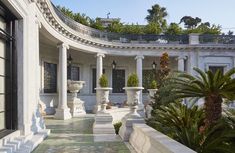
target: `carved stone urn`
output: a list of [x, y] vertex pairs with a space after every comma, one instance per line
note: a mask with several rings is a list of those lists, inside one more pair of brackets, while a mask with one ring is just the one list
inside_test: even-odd
[[154, 97], [156, 93], [158, 90], [159, 89], [148, 89], [149, 92], [149, 96], [148, 94], [150, 102], [155, 103]]
[[140, 100], [139, 97], [140, 99], [140, 94], [141, 90], [145, 89], [142, 87], [124, 87], [126, 88], [122, 88], [126, 91], [127, 95], [127, 103], [130, 109], [130, 113], [128, 115], [140, 116], [137, 112], [138, 105]]
[[122, 89], [124, 89], [126, 90], [127, 96], [127, 104], [129, 105], [130, 111], [126, 116], [122, 118], [122, 125], [119, 132], [120, 137], [125, 141], [128, 141], [131, 133], [132, 133], [133, 129], [133, 124], [141, 124], [145, 123], [144, 119], [137, 113], [137, 110], [140, 99], [139, 100], [141, 90], [145, 89], [142, 87], [126, 87]]
[[81, 100], [81, 99], [77, 97], [77, 93], [82, 89], [85, 84], [85, 82], [83, 81], [78, 81], [68, 80], [67, 82], [67, 86], [70, 93], [68, 93], [68, 106], [70, 109], [71, 115], [74, 117], [80, 116], [86, 114], [86, 113], [84, 105], [84, 101]]
[[102, 113], [106, 113], [106, 108], [107, 104], [109, 101], [109, 93], [112, 89], [113, 88], [105, 87], [101, 87], [99, 88], [95, 88], [95, 89], [97, 93], [97, 105], [100, 105], [100, 111], [98, 108], [98, 112]]

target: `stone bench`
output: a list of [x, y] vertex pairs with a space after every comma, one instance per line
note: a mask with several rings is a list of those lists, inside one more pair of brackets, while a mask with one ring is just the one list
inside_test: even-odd
[[187, 147], [180, 143], [174, 140], [154, 129], [145, 124], [134, 124], [133, 127], [133, 131], [130, 137], [129, 141], [132, 146], [136, 151], [138, 153], [196, 153], [196, 152]]

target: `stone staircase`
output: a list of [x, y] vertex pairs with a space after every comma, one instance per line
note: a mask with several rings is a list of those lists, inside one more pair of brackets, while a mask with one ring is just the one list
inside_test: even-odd
[[29, 153], [33, 151], [50, 133], [50, 130], [40, 130], [40, 131], [33, 135], [33, 134], [26, 136], [20, 136], [20, 131], [16, 131], [12, 133], [1, 139], [0, 140], [0, 153]]

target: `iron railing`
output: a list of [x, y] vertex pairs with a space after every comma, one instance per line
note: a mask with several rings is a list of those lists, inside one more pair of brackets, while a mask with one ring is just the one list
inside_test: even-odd
[[233, 35], [207, 35], [203, 34], [205, 35], [201, 35], [200, 34], [199, 39], [200, 44], [235, 44], [235, 36]]

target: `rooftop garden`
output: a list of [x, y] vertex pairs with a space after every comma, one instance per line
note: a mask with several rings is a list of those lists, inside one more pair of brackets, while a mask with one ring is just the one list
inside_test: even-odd
[[[147, 24], [145, 25], [139, 25], [137, 22], [136, 24], [132, 23], [130, 24], [121, 22], [116, 20], [111, 23], [108, 27], [103, 27], [101, 21], [101, 19], [97, 17], [98, 18], [93, 19], [88, 16], [85, 14], [79, 13], [75, 13], [68, 8], [64, 7], [58, 6], [57, 7], [63, 14], [72, 19], [82, 24], [102, 31], [115, 33], [126, 34], [155, 34], [160, 35], [158, 34], [169, 35], [178, 35], [194, 33], [207, 34], [213, 34], [217, 35], [222, 34], [221, 31], [221, 26], [219, 25], [212, 24], [208, 22], [203, 22], [199, 17], [183, 16], [180, 21], [177, 21], [172, 23], [168, 23], [166, 19], [168, 15], [167, 9], [157, 4], [156, 4], [151, 7], [151, 8], [147, 10], [148, 14], [145, 19], [147, 20]], [[181, 27], [180, 24], [184, 24], [184, 28]], [[234, 33], [230, 32], [227, 34], [231, 35]]]

